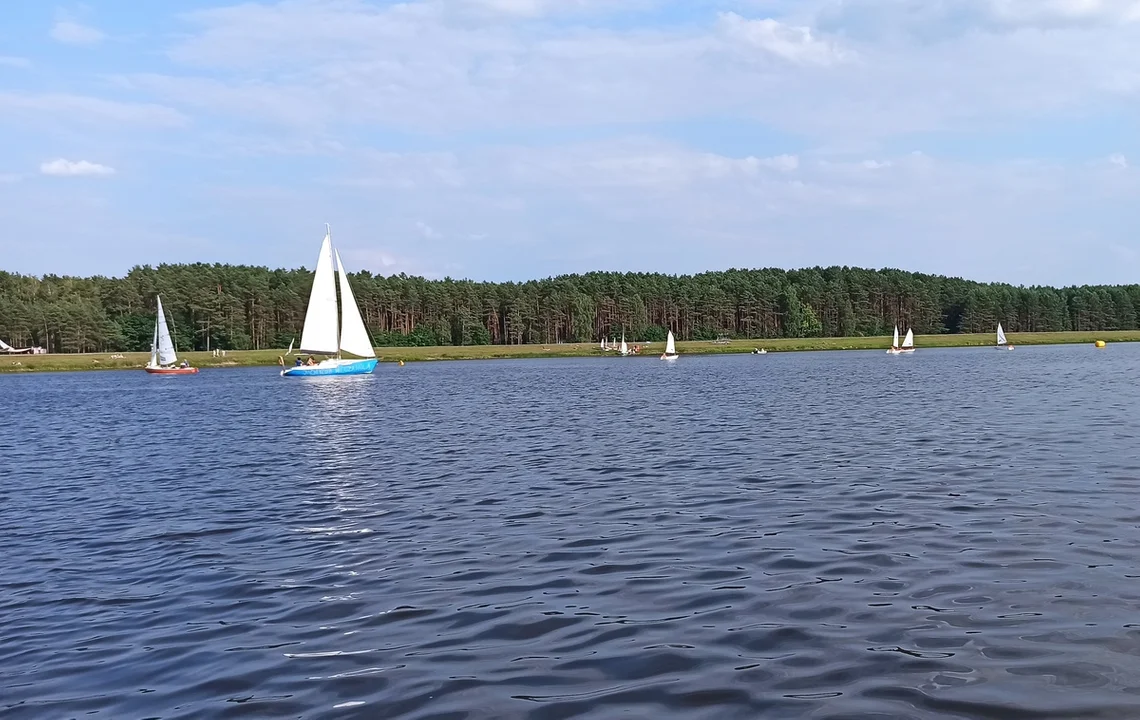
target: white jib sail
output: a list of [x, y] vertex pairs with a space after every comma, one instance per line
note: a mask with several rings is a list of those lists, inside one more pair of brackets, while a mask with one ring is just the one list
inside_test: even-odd
[[341, 298], [341, 324], [340, 349], [356, 356], [367, 358], [375, 357], [375, 353], [371, 339], [364, 324], [338, 252], [334, 250], [337, 267]]
[[913, 331], [909, 328], [904, 339], [901, 347], [907, 348], [913, 347], [914, 343]]
[[669, 331], [667, 336], [665, 352], [666, 355], [676, 355], [675, 341], [673, 333]]
[[899, 345], [899, 333], [897, 325], [894, 328], [892, 344], [892, 348], [897, 348]]
[[331, 236], [327, 232], [319, 254], [305, 319], [299, 351], [305, 353], [335, 355], [338, 351], [338, 339], [337, 334], [338, 314], [331, 241]]
[[628, 354], [628, 347], [623, 333], [620, 345], [620, 354], [624, 355]]
[[170, 334], [168, 329], [164, 311], [161, 303], [161, 299], [157, 297], [157, 352], [159, 365], [171, 365], [177, 362], [177, 358]]
[[1007, 345], [1007, 339], [1000, 322], [997, 327], [997, 337], [996, 344], [1000, 346], [1001, 345]]

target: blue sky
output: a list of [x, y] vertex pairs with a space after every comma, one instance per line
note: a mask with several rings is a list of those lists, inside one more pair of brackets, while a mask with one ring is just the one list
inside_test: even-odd
[[351, 270], [513, 280], [598, 269], [687, 273], [732, 267], [851, 265], [889, 267], [1027, 284], [1120, 283], [1140, 280], [1140, 183], [1131, 158], [1140, 163], [1140, 0], [620, 0], [295, 0], [255, 2], [102, 0], [65, 5], [13, 0], [0, 27], [0, 269], [31, 273], [120, 275], [136, 264], [201, 261], [311, 267], [326, 221]]

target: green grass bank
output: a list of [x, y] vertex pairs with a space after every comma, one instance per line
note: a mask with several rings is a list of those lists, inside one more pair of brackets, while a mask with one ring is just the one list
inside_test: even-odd
[[[614, 355], [601, 351], [596, 343], [584, 344], [556, 344], [414, 347], [386, 347], [376, 349], [382, 362], [561, 357], [600, 357]], [[749, 353], [754, 348], [763, 348], [771, 352], [886, 349], [890, 343], [890, 337], [867, 337], [735, 340], [725, 344], [703, 341], [677, 342], [678, 353], [684, 355]], [[92, 370], [141, 369], [149, 359], [149, 353], [91, 353], [87, 354], [56, 354], [28, 356], [0, 356], [0, 373], [55, 372]], [[1049, 333], [1012, 333], [1007, 338], [1015, 345], [1083, 344], [1092, 345], [1097, 339], [1112, 343], [1140, 341], [1140, 331], [1122, 331]], [[179, 357], [202, 369], [277, 365], [284, 349], [249, 351], [229, 351], [224, 358], [207, 352], [182, 353]], [[988, 346], [994, 344], [994, 335], [988, 334], [916, 335], [917, 348]], [[642, 357], [657, 357], [663, 348], [663, 342], [643, 346]]]

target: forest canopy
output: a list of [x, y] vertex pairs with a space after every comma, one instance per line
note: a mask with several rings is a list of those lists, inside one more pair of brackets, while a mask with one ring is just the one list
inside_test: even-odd
[[[886, 269], [816, 268], [788, 271], [777, 269], [731, 270], [680, 276], [658, 274], [598, 272], [513, 283], [373, 275], [367, 271], [349, 275], [363, 318], [377, 346], [409, 346], [589, 342], [623, 334], [632, 341], [661, 341], [670, 328], [680, 340], [713, 339], [721, 335], [739, 338], [888, 335], [895, 324], [920, 334], [991, 332], [1000, 320], [1008, 331], [1084, 331], [1137, 329], [1140, 286], [1024, 287]], [[38, 345], [52, 352], [148, 351], [153, 336], [155, 297], [161, 293], [178, 349], [281, 349], [300, 335], [313, 272], [246, 266], [191, 264], [135, 267], [123, 278], [36, 277], [0, 272], [0, 338], [20, 347]]]

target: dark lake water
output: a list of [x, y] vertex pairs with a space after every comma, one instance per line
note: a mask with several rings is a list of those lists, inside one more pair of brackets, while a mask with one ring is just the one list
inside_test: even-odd
[[7, 718], [813, 718], [1135, 718], [1140, 710], [1140, 346], [922, 350], [909, 358], [866, 352], [682, 358], [674, 366], [652, 359], [597, 359], [382, 365], [370, 378], [281, 379], [275, 369], [206, 370], [196, 378], [158, 378], [135, 372], [0, 376], [0, 542], [0, 716]]

